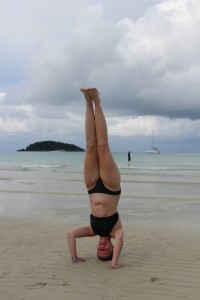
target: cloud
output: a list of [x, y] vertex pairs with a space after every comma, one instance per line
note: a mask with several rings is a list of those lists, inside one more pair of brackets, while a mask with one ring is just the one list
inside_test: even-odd
[[199, 51], [200, 44], [198, 28], [199, 18], [193, 11], [200, 9], [200, 3], [196, 1], [176, 1], [166, 1], [150, 9], [145, 16], [135, 23], [131, 19], [123, 20], [118, 24], [124, 34], [119, 47], [120, 54], [124, 61], [130, 71], [130, 77], [132, 81], [132, 88], [129, 87], [129, 92], [133, 97], [132, 104], [129, 98], [126, 102], [127, 111], [131, 111], [136, 110], [138, 114], [147, 115], [157, 115], [171, 117], [198, 119], [199, 117], [200, 102], [198, 100], [198, 95], [200, 91], [199, 78], [200, 65], [199, 62]]
[[151, 136], [153, 131], [156, 135], [163, 136], [168, 136], [170, 131], [170, 137], [183, 137], [185, 138], [189, 136], [196, 136], [200, 138], [200, 133], [198, 129], [200, 125], [200, 120], [195, 121], [187, 119], [182, 119], [178, 118], [169, 120], [168, 118], [164, 117], [158, 117], [154, 116], [150, 117], [146, 116], [141, 116], [133, 118], [132, 117], [114, 118], [108, 119], [108, 124], [110, 125], [109, 134], [115, 136], [141, 136], [141, 134], [144, 136]]
[[[84, 134], [82, 126], [84, 114], [84, 102], [78, 88], [84, 86], [97, 86], [101, 93], [102, 102], [109, 120], [110, 130], [110, 135], [148, 135], [153, 128], [160, 135], [181, 135], [186, 133], [198, 136], [198, 131], [200, 115], [200, 56], [199, 19], [200, 4], [199, 0], [169, 0], [150, 7], [142, 17], [137, 20], [130, 18], [124, 18], [116, 22], [105, 18], [105, 10], [102, 4], [86, 5], [80, 6], [75, 18], [69, 23], [70, 13], [62, 12], [56, 7], [55, 15], [51, 9], [47, 19], [45, 8], [41, 3], [37, 26], [35, 30], [29, 23], [25, 31], [29, 50], [32, 54], [32, 59], [28, 61], [23, 69], [25, 76], [23, 80], [7, 89], [2, 101], [0, 93], [0, 103], [4, 103], [4, 115], [1, 119], [1, 129], [12, 132], [12, 127], [7, 126], [5, 119], [8, 121], [14, 114], [16, 118], [15, 128], [19, 128], [20, 132], [25, 131], [38, 132], [39, 128], [44, 131], [44, 136], [57, 131], [61, 136], [65, 130], [72, 136]], [[32, 36], [38, 40], [37, 48], [31, 41]], [[25, 54], [24, 42], [19, 49]], [[36, 16], [36, 9], [33, 5], [33, 16]], [[19, 18], [13, 13], [16, 22]], [[56, 24], [53, 30], [52, 19]]]

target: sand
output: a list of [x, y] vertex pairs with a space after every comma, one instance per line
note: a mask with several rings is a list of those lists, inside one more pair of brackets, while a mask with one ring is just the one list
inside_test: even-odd
[[71, 263], [66, 245], [66, 233], [70, 226], [65, 223], [39, 219], [1, 217], [0, 222], [0, 300], [41, 300], [45, 299], [52, 300], [79, 300], [128, 299], [157, 300], [200, 299], [200, 231], [183, 228], [182, 226], [156, 225], [134, 222], [124, 224], [125, 234], [125, 242], [120, 261], [127, 266], [116, 270], [108, 268], [108, 262], [101, 262], [96, 258], [95, 253], [98, 237], [80, 239], [77, 244], [79, 251], [79, 255], [86, 258], [87, 262], [76, 264]]

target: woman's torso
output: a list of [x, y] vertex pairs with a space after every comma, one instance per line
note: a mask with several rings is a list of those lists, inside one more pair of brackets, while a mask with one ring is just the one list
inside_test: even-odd
[[94, 216], [99, 217], [107, 217], [112, 215], [117, 212], [117, 208], [120, 197], [120, 195], [112, 195], [101, 193], [94, 193], [89, 195], [90, 197], [91, 212]]

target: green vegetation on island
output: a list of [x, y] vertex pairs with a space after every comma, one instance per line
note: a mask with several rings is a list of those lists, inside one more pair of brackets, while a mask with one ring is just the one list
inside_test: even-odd
[[66, 143], [51, 141], [39, 141], [41, 142], [36, 142], [32, 144], [31, 144], [24, 149], [16, 150], [19, 151], [63, 151], [80, 152], [84, 152], [85, 150], [75, 145]]

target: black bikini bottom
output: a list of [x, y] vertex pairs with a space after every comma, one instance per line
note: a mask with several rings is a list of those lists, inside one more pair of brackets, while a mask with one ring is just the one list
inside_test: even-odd
[[116, 213], [111, 216], [107, 217], [103, 217], [103, 218], [96, 217], [91, 214], [90, 217], [90, 224], [93, 230], [93, 231], [96, 235], [103, 236], [109, 236], [110, 233], [117, 222], [119, 218], [119, 215], [117, 211]]

